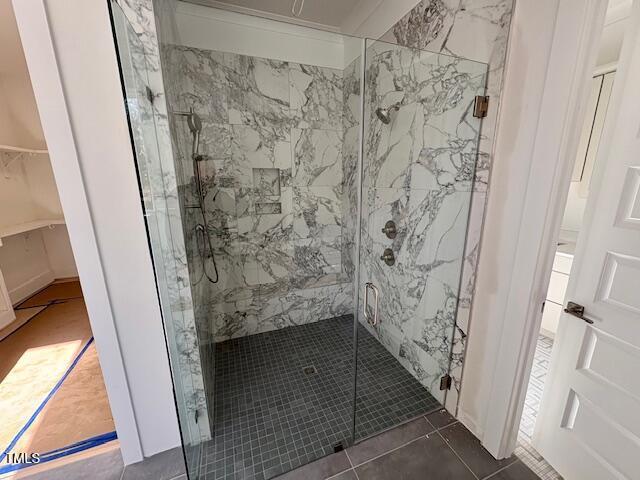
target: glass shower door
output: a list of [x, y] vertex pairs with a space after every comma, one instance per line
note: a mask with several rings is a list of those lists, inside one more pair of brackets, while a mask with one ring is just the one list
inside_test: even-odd
[[487, 69], [485, 64], [451, 56], [404, 47], [379, 41], [367, 41], [365, 55], [363, 156], [361, 179], [361, 218], [359, 251], [359, 273], [356, 317], [357, 341], [357, 371], [354, 439], [358, 440], [438, 408], [444, 405], [446, 390], [440, 390], [441, 380], [449, 372], [471, 198], [473, 189], [481, 121], [473, 115], [476, 96], [484, 95]]
[[164, 176], [161, 162], [156, 121], [157, 114], [149, 97], [149, 80], [144, 47], [119, 5], [112, 1], [111, 10], [119, 63], [131, 136], [135, 154], [136, 165], [159, 297], [161, 305], [174, 388], [177, 411], [189, 479], [198, 480], [201, 455], [201, 436], [193, 398], [200, 379], [187, 363], [182, 361], [185, 341], [194, 337], [185, 326], [184, 312], [172, 306], [181, 267], [171, 253], [175, 247], [171, 231], [171, 210], [166, 200], [168, 196], [162, 181], [156, 181]]

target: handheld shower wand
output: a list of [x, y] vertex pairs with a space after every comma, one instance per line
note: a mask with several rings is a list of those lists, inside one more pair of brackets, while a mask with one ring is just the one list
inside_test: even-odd
[[204, 158], [199, 152], [200, 136], [202, 129], [202, 122], [199, 116], [195, 112], [193, 108], [190, 108], [189, 112], [172, 112], [177, 115], [185, 116], [187, 120], [187, 124], [192, 135], [192, 158], [199, 208], [202, 214], [203, 222], [195, 225], [195, 232], [205, 237], [209, 254], [212, 260], [215, 276], [215, 280], [211, 277], [207, 271], [206, 266], [205, 252], [200, 249], [200, 244], [198, 243], [199, 252], [202, 259], [203, 275], [207, 277], [208, 281], [214, 284], [219, 282], [219, 273], [217, 267], [211, 239], [211, 235], [208, 230], [205, 213], [205, 197], [203, 192], [199, 164]]

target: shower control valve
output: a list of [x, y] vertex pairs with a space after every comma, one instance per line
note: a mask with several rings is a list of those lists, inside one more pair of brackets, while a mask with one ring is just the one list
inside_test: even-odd
[[388, 248], [384, 250], [383, 254], [380, 258], [389, 266], [391, 266], [395, 264], [395, 257], [393, 251], [389, 248]]
[[395, 223], [391, 220], [390, 220], [388, 221], [387, 221], [382, 231], [388, 238], [393, 239], [397, 236], [397, 231]]

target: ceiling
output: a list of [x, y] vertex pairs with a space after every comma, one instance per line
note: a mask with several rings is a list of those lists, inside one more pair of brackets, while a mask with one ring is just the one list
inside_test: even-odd
[[[358, 8], [366, 4], [378, 4], [381, 0], [304, 0], [304, 7], [300, 16], [296, 18], [292, 13], [293, 0], [184, 0], [191, 3], [220, 8], [225, 8], [251, 14], [250, 9], [253, 13], [266, 12], [268, 16], [289, 17], [287, 21], [301, 20], [330, 27], [332, 29], [339, 30], [344, 21]], [[297, 0], [299, 6], [302, 0]]]

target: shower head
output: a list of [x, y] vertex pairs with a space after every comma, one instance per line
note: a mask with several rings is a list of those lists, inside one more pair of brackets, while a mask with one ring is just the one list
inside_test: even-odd
[[399, 104], [395, 104], [387, 108], [379, 107], [375, 110], [376, 115], [381, 122], [387, 125], [391, 123], [393, 113], [399, 110]]

